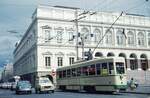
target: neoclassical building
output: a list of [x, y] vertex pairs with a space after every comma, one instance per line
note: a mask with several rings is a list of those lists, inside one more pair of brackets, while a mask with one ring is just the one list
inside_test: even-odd
[[[112, 27], [110, 30], [111, 24], [116, 20], [120, 13], [96, 12], [97, 13], [90, 11], [86, 14], [81, 15], [84, 11], [80, 9], [65, 7], [55, 7], [40, 5], [35, 11], [32, 16], [32, 22], [20, 42], [16, 45], [16, 49], [14, 51], [14, 74], [22, 77], [22, 78], [30, 80], [34, 86], [34, 81], [37, 76], [49, 75], [55, 78], [55, 72], [58, 67], [67, 66], [71, 65], [73, 63], [77, 60], [77, 41], [79, 42], [78, 47], [78, 56], [81, 60], [83, 50], [82, 46], [84, 41], [84, 51], [88, 51], [89, 49], [93, 50], [97, 45], [100, 40], [100, 43], [94, 52], [93, 55], [94, 58], [113, 56], [119, 57], [124, 57], [126, 62], [127, 74], [129, 80], [133, 76], [139, 83], [144, 84], [150, 84], [150, 17], [140, 16], [139, 15], [123, 14]], [[77, 21], [79, 22], [71, 21], [82, 16], [83, 16], [85, 17]], [[80, 32], [80, 38], [78, 36]], [[82, 35], [82, 40], [80, 39]]]

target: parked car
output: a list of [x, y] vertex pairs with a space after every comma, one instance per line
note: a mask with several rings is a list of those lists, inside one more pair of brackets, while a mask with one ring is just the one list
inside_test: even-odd
[[55, 88], [52, 82], [53, 81], [50, 81], [48, 77], [38, 77], [36, 80], [35, 89], [36, 93], [46, 92], [50, 93], [54, 93]]
[[24, 93], [28, 93], [31, 94], [32, 93], [32, 89], [31, 84], [29, 81], [18, 81], [16, 87], [15, 92], [16, 90], [16, 94]]
[[11, 89], [12, 91], [16, 89], [17, 82], [12, 82], [11, 87]]

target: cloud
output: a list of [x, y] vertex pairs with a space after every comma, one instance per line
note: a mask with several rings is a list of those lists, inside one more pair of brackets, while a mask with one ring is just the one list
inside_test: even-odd
[[[16, 42], [21, 38], [16, 37], [17, 34], [12, 34], [6, 31], [13, 30], [14, 30], [18, 32], [21, 32], [21, 34], [24, 34], [31, 22], [31, 18], [32, 14], [36, 8], [38, 4], [43, 4], [55, 6], [53, 5], [60, 5], [67, 6], [78, 7], [82, 9], [92, 10], [101, 11], [123, 11], [134, 6], [136, 6], [136, 8], [129, 11], [130, 12], [144, 14], [148, 16], [149, 15], [150, 17], [150, 2], [145, 2], [145, 0], [0, 0], [0, 47], [0, 63], [6, 61], [6, 59], [11, 59], [12, 61], [12, 53], [15, 47], [14, 46], [15, 42]], [[143, 7], [142, 4], [145, 3], [145, 4]]]

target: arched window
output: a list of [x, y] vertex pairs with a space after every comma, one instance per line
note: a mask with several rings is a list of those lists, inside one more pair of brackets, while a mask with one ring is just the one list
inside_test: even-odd
[[148, 63], [147, 56], [144, 54], [143, 53], [140, 57], [141, 61], [141, 67], [143, 70], [147, 70], [148, 68]]
[[119, 56], [120, 57], [126, 58], [125, 59], [125, 63], [127, 69], [127, 62], [126, 55], [124, 53], [120, 53]]
[[99, 29], [95, 29], [94, 31], [95, 37], [94, 35], [94, 40], [95, 42], [99, 42], [100, 39], [101, 41], [102, 35], [102, 34], [100, 30]]
[[133, 70], [138, 69], [137, 58], [137, 57], [133, 52], [130, 56], [130, 66], [131, 70]]
[[127, 34], [128, 44], [129, 46], [133, 46], [135, 42], [134, 41], [134, 36], [133, 32], [129, 31]]
[[100, 52], [96, 52], [95, 55], [95, 57], [103, 57], [103, 54]]
[[148, 46], [150, 46], [150, 33], [148, 33]]
[[141, 32], [139, 32], [138, 35], [138, 45], [140, 46], [144, 46], [145, 42], [144, 41], [144, 34]]
[[125, 37], [123, 33], [123, 31], [119, 30], [118, 29], [116, 37], [117, 41], [117, 45], [125, 45]]
[[106, 57], [115, 56], [114, 53], [110, 52], [106, 55], [108, 56]]
[[108, 31], [106, 35], [106, 39], [105, 40], [106, 44], [111, 45], [112, 43], [112, 32], [110, 31]]
[[81, 33], [82, 36], [83, 34], [84, 40], [85, 43], [89, 43], [90, 41], [90, 33], [88, 29], [86, 28], [82, 28]]

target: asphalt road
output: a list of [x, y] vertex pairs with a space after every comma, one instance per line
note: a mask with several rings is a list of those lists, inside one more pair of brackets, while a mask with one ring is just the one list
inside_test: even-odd
[[110, 94], [104, 93], [106, 94], [102, 93], [87, 93], [71, 92], [56, 92], [53, 94], [45, 94], [47, 93], [39, 94], [34, 94], [36, 93], [28, 94], [16, 95], [14, 91], [6, 90], [4, 90], [0, 89], [0, 98], [150, 98], [150, 95], [144, 94], [136, 94], [126, 93]]

